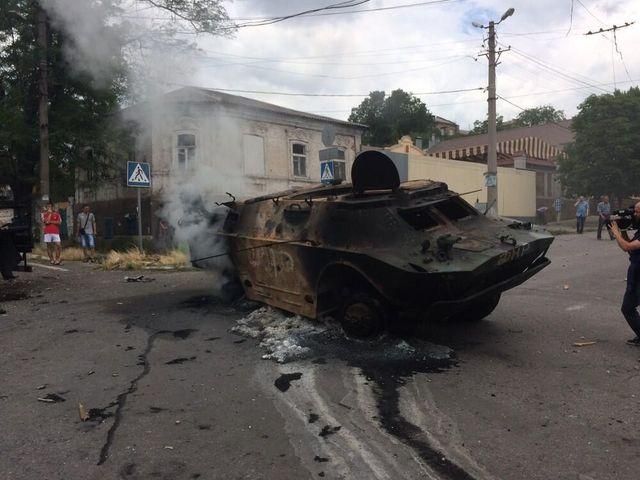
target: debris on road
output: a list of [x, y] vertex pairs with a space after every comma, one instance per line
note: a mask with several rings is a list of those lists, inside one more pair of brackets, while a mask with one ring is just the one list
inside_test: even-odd
[[566, 283], [563, 287], [563, 290], [569, 290], [570, 286], [567, 284]]
[[64, 402], [67, 400], [66, 399], [59, 395], [54, 393], [49, 393], [51, 394], [48, 394], [43, 397], [38, 397], [37, 400], [41, 402], [50, 403], [57, 403]]
[[319, 436], [325, 438], [330, 435], [334, 434], [340, 430], [342, 426], [337, 426], [333, 427], [329, 425], [325, 425], [319, 434]]
[[261, 307], [238, 321], [235, 326], [231, 328], [230, 332], [246, 337], [258, 339], [261, 341], [260, 346], [268, 352], [261, 358], [275, 360], [279, 363], [285, 363], [295, 360], [307, 358], [310, 353], [310, 349], [299, 344], [302, 337], [312, 333], [319, 333], [327, 330], [326, 326], [319, 323], [315, 324], [299, 315], [287, 316], [282, 312], [270, 307]]
[[145, 277], [144, 275], [140, 275], [135, 277], [125, 276], [124, 278], [125, 282], [131, 283], [136, 282], [146, 283], [151, 282], [155, 280], [155, 278]]
[[598, 342], [594, 341], [586, 341], [584, 342], [575, 342], [574, 341], [573, 346], [579, 347], [582, 347], [594, 345]]
[[275, 384], [276, 388], [282, 392], [286, 392], [290, 387], [291, 381], [298, 380], [302, 377], [302, 373], [298, 372], [287, 374], [282, 374], [279, 378], [275, 380], [274, 384]]
[[88, 421], [90, 417], [83, 404], [79, 402], [78, 403], [78, 409], [80, 420], [83, 422]]
[[38, 390], [42, 390], [46, 388], [47, 386], [47, 384], [41, 384], [43, 385], [39, 385], [39, 386], [35, 388]]
[[195, 360], [198, 357], [194, 356], [192, 356], [187, 358], [185, 357], [181, 357], [165, 362], [166, 365], [170, 365], [183, 364], [183, 363]]

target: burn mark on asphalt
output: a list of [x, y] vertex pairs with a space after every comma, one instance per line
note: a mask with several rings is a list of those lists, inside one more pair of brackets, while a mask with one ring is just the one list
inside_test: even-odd
[[207, 342], [218, 340], [222, 338], [218, 336], [214, 336], [212, 337], [206, 338], [205, 341], [209, 341]]
[[290, 387], [291, 381], [299, 380], [302, 376], [302, 373], [298, 372], [287, 374], [282, 374], [279, 378], [275, 380], [274, 384], [275, 384], [276, 388], [282, 392], [286, 392]]
[[172, 365], [181, 364], [195, 360], [198, 357], [194, 356], [190, 356], [192, 357], [180, 357], [164, 363], [167, 365]]
[[72, 329], [64, 331], [64, 333], [65, 335], [70, 334], [77, 333], [80, 331], [77, 329]]
[[314, 461], [320, 463], [328, 462], [329, 460], [329, 458], [323, 457], [317, 455], [314, 457]]
[[216, 297], [212, 295], [199, 295], [190, 298], [181, 302], [181, 306], [189, 308], [204, 308], [215, 305], [219, 304], [220, 300]]
[[162, 412], [167, 410], [167, 409], [159, 407], [151, 406], [149, 408], [149, 412], [154, 414]]
[[315, 423], [320, 418], [319, 415], [318, 415], [314, 413], [310, 413], [308, 419], [308, 423], [311, 424]]
[[131, 476], [135, 474], [136, 467], [136, 463], [128, 463], [123, 466], [120, 470], [120, 476], [125, 478]]
[[445, 358], [433, 358], [424, 357], [406, 360], [402, 362], [394, 361], [389, 362], [375, 361], [369, 364], [359, 365], [363, 374], [372, 384], [373, 393], [377, 397], [378, 421], [383, 429], [411, 448], [432, 468], [445, 480], [474, 480], [474, 477], [460, 466], [447, 458], [445, 453], [432, 446], [423, 431], [404, 417], [400, 410], [399, 403], [400, 397], [399, 388], [405, 385], [408, 379], [417, 373], [439, 373], [455, 364], [453, 360]]
[[[457, 365], [451, 349], [416, 338], [401, 338], [390, 336], [371, 342], [356, 341], [346, 338], [340, 332], [327, 331], [295, 338], [299, 345], [310, 349], [313, 358], [341, 359], [352, 367], [358, 368], [369, 384], [375, 397], [378, 413], [376, 419], [384, 430], [412, 449], [436, 472], [445, 480], [474, 480], [473, 476], [447, 457], [446, 453], [434, 447], [420, 427], [412, 423], [402, 415], [399, 405], [400, 397], [399, 389], [403, 386], [416, 374], [434, 374], [443, 372]], [[334, 433], [340, 428], [326, 425], [320, 433], [321, 438]]]
[[201, 430], [211, 430], [211, 425], [205, 424], [200, 424], [202, 425], [198, 425], [198, 429]]
[[182, 339], [182, 340], [186, 339], [193, 333], [197, 332], [199, 330], [195, 329], [183, 329], [179, 330], [173, 331], [173, 336], [176, 338]]
[[247, 339], [241, 339], [239, 340], [233, 341], [234, 344], [239, 344], [243, 343], [247, 341]]
[[116, 403], [113, 403], [104, 408], [93, 408], [88, 411], [88, 417], [87, 421], [93, 421], [101, 423], [107, 418], [113, 417], [115, 413], [107, 412], [106, 410], [116, 405]]
[[337, 432], [341, 429], [341, 426], [335, 426], [325, 425], [321, 430], [319, 434], [320, 437], [325, 438], [336, 433]]

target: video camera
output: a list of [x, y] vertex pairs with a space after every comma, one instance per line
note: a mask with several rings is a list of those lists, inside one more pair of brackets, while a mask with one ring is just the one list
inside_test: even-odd
[[613, 210], [610, 217], [606, 223], [607, 227], [610, 227], [612, 221], [616, 221], [616, 222], [621, 230], [634, 229], [640, 228], [640, 222], [637, 221], [634, 216], [634, 206], [625, 209], [621, 209]]

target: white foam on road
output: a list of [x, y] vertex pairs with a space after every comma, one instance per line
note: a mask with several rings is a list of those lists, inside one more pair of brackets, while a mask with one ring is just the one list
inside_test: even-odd
[[262, 359], [272, 359], [280, 363], [287, 363], [294, 360], [306, 358], [311, 354], [310, 348], [300, 345], [301, 338], [306, 335], [324, 332], [328, 329], [326, 325], [318, 322], [314, 322], [298, 315], [288, 316], [282, 312], [270, 307], [261, 307], [237, 321], [235, 326], [231, 328], [231, 332], [247, 337], [261, 340], [260, 346], [267, 352], [263, 355]]

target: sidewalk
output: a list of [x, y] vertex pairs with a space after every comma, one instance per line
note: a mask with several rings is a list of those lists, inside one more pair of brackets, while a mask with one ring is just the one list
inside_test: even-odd
[[[576, 232], [576, 218], [571, 218], [557, 222], [550, 222], [542, 226], [554, 235], [571, 234]], [[586, 218], [584, 229], [584, 233], [591, 232], [596, 232], [598, 225], [598, 215], [591, 215]], [[603, 231], [603, 236], [606, 236], [606, 232]]]

